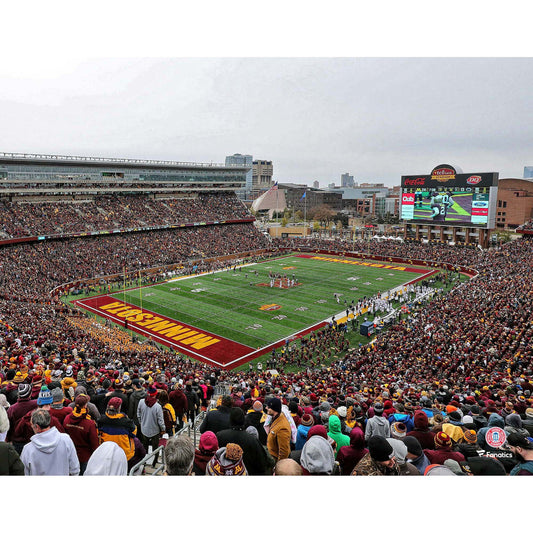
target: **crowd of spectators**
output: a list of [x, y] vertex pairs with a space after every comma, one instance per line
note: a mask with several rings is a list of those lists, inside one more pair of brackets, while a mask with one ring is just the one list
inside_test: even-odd
[[187, 265], [191, 260], [217, 257], [247, 251], [260, 250], [268, 245], [267, 239], [250, 224], [226, 224], [130, 233], [58, 240], [48, 240], [6, 247], [2, 251], [2, 269], [0, 273], [0, 298], [5, 301], [31, 301], [47, 299], [52, 289], [73, 280], [80, 280], [122, 273], [123, 269], [134, 272], [144, 269], [176, 264]]
[[[309, 363], [304, 371], [272, 373], [262, 369], [237, 372], [223, 371], [147, 344], [129, 342], [111, 329], [92, 324], [86, 317], [50, 297], [52, 287], [71, 280], [119, 272], [125, 263], [136, 268], [186, 262], [192, 257], [213, 256], [265, 247], [264, 237], [250, 225], [239, 224], [82, 239], [72, 239], [3, 248], [0, 288], [0, 393], [8, 408], [6, 440], [15, 444], [17, 455], [31, 439], [31, 429], [38, 435], [66, 431], [64, 424], [40, 412], [32, 419], [36, 402], [21, 410], [19, 403], [51, 397], [58, 388], [64, 393], [62, 403], [80, 416], [93, 410], [98, 444], [92, 454], [103, 445], [106, 423], [119, 417], [124, 438], [115, 443], [126, 453], [126, 472], [156, 438], [177, 428], [201, 408], [208, 409], [208, 390], [223, 382], [234, 391], [215, 411], [225, 411], [226, 426], [216, 431], [204, 426], [199, 449], [192, 451], [204, 461], [188, 470], [212, 475], [263, 474], [381, 475], [454, 474], [526, 474], [531, 467], [530, 449], [533, 379], [533, 318], [530, 304], [533, 293], [533, 241], [521, 239], [492, 250], [394, 241], [371, 242], [309, 241], [307, 249], [330, 249], [368, 253], [377, 256], [430, 260], [473, 268], [480, 274], [447, 293], [438, 294], [367, 344], [348, 351], [329, 366]], [[165, 416], [153, 416], [156, 425], [143, 433], [138, 412], [130, 410], [129, 398], [154, 395], [165, 389], [170, 399], [162, 398]], [[487, 449], [486, 432], [492, 427], [502, 428], [511, 447], [505, 450]], [[169, 438], [168, 464], [186, 457], [191, 445], [182, 438]], [[82, 457], [76, 447], [79, 464], [71, 473], [89, 468], [87, 452]], [[13, 439], [13, 434], [25, 415], [23, 436], [27, 441]], [[80, 384], [89, 398], [85, 405], [76, 404]], [[369, 422], [379, 414], [381, 406], [387, 422]], [[112, 396], [122, 399], [111, 404], [115, 411], [108, 414], [107, 403]], [[383, 434], [366, 434], [378, 425]], [[272, 248], [284, 248], [286, 241], [279, 241]], [[135, 430], [122, 418], [132, 419]], [[106, 444], [111, 455], [116, 449]]]
[[9, 202], [5, 201], [1, 202], [0, 215], [0, 225], [4, 239], [44, 235], [65, 235], [89, 232], [146, 228], [182, 224], [250, 218], [250, 214], [246, 208], [233, 193], [202, 193], [181, 197], [153, 200], [150, 194], [109, 194], [92, 196], [88, 199], [76, 201]]

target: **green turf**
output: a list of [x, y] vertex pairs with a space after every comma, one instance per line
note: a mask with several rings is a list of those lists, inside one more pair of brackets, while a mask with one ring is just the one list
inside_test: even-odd
[[[254, 348], [265, 346], [345, 311], [344, 298], [349, 302], [397, 287], [419, 276], [421, 274], [356, 265], [349, 265], [289, 256], [279, 259], [223, 272], [199, 276], [113, 294], [115, 298], [196, 327]], [[268, 271], [287, 274], [291, 278], [293, 273], [301, 285], [287, 289], [270, 288]], [[266, 304], [280, 304], [280, 309], [269, 311], [259, 309]], [[334, 293], [341, 293], [339, 305], [334, 297]], [[288, 271], [283, 267], [296, 267]], [[257, 286], [265, 282], [267, 286]]]

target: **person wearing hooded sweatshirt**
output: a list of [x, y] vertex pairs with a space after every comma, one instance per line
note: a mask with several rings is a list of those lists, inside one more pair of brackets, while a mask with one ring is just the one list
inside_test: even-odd
[[429, 420], [426, 413], [421, 410], [416, 410], [414, 416], [414, 429], [406, 434], [406, 436], [410, 436], [416, 438], [421, 445], [423, 449], [434, 449], [434, 438], [435, 434], [429, 429]]
[[368, 450], [365, 446], [365, 437], [363, 431], [358, 427], [354, 427], [351, 431], [349, 436], [350, 440], [350, 446], [343, 446], [338, 450], [336, 458], [340, 466], [341, 471], [341, 475], [350, 475], [354, 468], [364, 455], [368, 454]]
[[390, 424], [388, 420], [383, 415], [383, 406], [379, 403], [374, 404], [374, 416], [368, 419], [366, 423], [365, 434], [365, 438], [367, 442], [371, 437], [376, 436], [381, 436], [385, 438], [390, 437]]
[[[91, 418], [96, 421], [101, 415], [96, 405], [89, 400], [86, 406], [88, 414]], [[74, 400], [67, 406], [74, 409], [75, 405], [75, 401], [77, 397], [81, 394], [88, 395], [90, 399], [91, 396], [86, 387], [80, 385], [75, 389]]]
[[500, 415], [496, 413], [492, 413], [489, 417], [487, 427], [480, 428], [477, 433], [477, 442], [481, 448], [488, 452], [497, 452], [498, 449], [490, 447], [486, 441], [486, 435], [489, 430], [494, 427], [498, 427], [504, 429], [505, 425], [505, 421]]
[[307, 441], [302, 450], [300, 462], [303, 475], [333, 475], [335, 467], [335, 458], [333, 448], [326, 439], [319, 435], [312, 435]]
[[122, 448], [112, 441], [108, 441], [101, 444], [92, 455], [90, 458], [84, 476], [126, 476], [128, 472], [128, 462], [125, 454]]
[[69, 435], [65, 433], [61, 433], [54, 427], [50, 427], [51, 416], [49, 411], [40, 408], [32, 412], [31, 423], [35, 433], [31, 438], [29, 443], [24, 446], [20, 458], [24, 466], [24, 475], [35, 475], [39, 476], [48, 475], [79, 475], [80, 467], [75, 447]]
[[350, 446], [350, 437], [346, 435], [341, 432], [341, 423], [339, 417], [336, 415], [330, 415], [328, 423], [329, 430], [327, 435], [336, 442], [336, 446], [335, 459], [339, 449], [343, 446]]
[[95, 421], [88, 415], [87, 407], [89, 395], [81, 394], [77, 396], [73, 412], [67, 415], [63, 423], [66, 432], [72, 438], [80, 464], [80, 475], [84, 475], [89, 460], [92, 454], [99, 445], [98, 433]]
[[407, 448], [406, 458], [412, 465], [416, 467], [421, 475], [424, 475], [425, 469], [431, 463], [427, 457], [424, 453], [423, 448], [420, 442], [413, 436], [406, 436], [403, 440], [403, 442]]
[[406, 444], [401, 440], [394, 438], [388, 438], [387, 441], [392, 447], [394, 451], [394, 455], [396, 459], [396, 462], [399, 468], [401, 476], [405, 476], [420, 475], [420, 473], [416, 466], [407, 461], [407, 457], [408, 451]]
[[[31, 422], [31, 418], [33, 411], [26, 413], [18, 423], [13, 434], [13, 443], [18, 454], [19, 452], [19, 446], [22, 444], [20, 448], [20, 453], [25, 444], [29, 443], [34, 433], [34, 430]], [[45, 384], [41, 389], [37, 402], [37, 407], [50, 411], [51, 419], [50, 426], [56, 428], [61, 433], [65, 432], [62, 424], [53, 414], [51, 407], [53, 400], [52, 393]]]
[[523, 423], [520, 415], [516, 413], [511, 413], [505, 418], [505, 422], [504, 431], [509, 434], [513, 432], [520, 434], [526, 438], [530, 436], [528, 430], [523, 428]]

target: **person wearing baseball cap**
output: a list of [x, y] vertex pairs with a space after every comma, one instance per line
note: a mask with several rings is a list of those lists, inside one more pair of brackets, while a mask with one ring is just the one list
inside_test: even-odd
[[533, 475], [533, 439], [524, 436], [516, 432], [511, 432], [507, 438], [505, 447], [510, 450], [519, 462], [516, 466], [515, 465], [509, 474], [513, 476], [518, 475], [520, 476], [525, 475], [529, 476]]
[[281, 400], [277, 397], [272, 397], [266, 400], [265, 404], [267, 408], [267, 414], [269, 418], [264, 425], [268, 427], [267, 446], [268, 450], [276, 462], [282, 459], [288, 458], [291, 451], [290, 445], [291, 439], [291, 428], [287, 419], [282, 413], [282, 407]]

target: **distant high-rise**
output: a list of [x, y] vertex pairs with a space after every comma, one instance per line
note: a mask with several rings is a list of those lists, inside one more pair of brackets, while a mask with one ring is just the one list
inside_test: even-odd
[[236, 153], [236, 154], [230, 156], [226, 156], [225, 161], [225, 166], [232, 165], [249, 166], [250, 168], [246, 175], [246, 184], [244, 188], [245, 195], [249, 194], [252, 190], [253, 178], [253, 172], [252, 168], [253, 164], [253, 155], [244, 155]]
[[313, 188], [318, 189], [319, 187], [319, 181], [317, 180], [316, 179], [313, 183]]
[[350, 175], [347, 173], [341, 175], [341, 187], [354, 187], [354, 177]]
[[270, 188], [272, 184], [273, 174], [273, 166], [272, 161], [260, 160], [253, 160], [253, 173], [252, 190], [256, 192]]
[[525, 166], [524, 168], [524, 172], [523, 177], [526, 178], [532, 178], [533, 176], [533, 166]]

